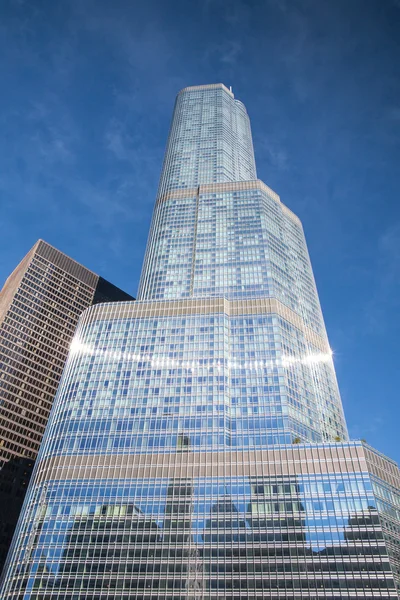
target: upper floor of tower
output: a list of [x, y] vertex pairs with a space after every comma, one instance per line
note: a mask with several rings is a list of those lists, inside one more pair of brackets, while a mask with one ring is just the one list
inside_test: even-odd
[[243, 103], [235, 99], [233, 92], [221, 83], [183, 88], [177, 95], [159, 186], [159, 196], [172, 190], [192, 188], [205, 184], [252, 180], [257, 178], [250, 122], [246, 109]]

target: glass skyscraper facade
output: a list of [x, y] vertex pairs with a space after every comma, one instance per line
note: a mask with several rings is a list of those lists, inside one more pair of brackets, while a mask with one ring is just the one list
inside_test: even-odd
[[249, 119], [245, 108], [222, 83], [183, 89], [177, 97], [141, 279], [138, 301], [99, 305], [86, 310], [80, 321], [61, 382], [9, 557], [1, 595], [4, 600], [152, 599], [327, 598], [398, 598], [396, 583], [399, 579], [400, 476], [397, 465], [365, 444], [349, 441], [329, 345], [301, 223], [270, 188], [257, 179]]

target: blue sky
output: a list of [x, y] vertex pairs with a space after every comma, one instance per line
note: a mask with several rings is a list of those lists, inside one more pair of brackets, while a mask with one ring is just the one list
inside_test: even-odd
[[136, 291], [176, 91], [188, 85], [217, 82], [233, 86], [234, 94], [246, 104], [251, 118], [259, 178], [265, 181], [303, 221], [335, 361], [351, 437], [362, 437], [387, 454], [400, 461], [399, 343], [400, 331], [400, 0], [142, 0], [3, 0], [0, 9], [0, 203], [0, 281], [4, 280], [39, 236], [134, 295]]

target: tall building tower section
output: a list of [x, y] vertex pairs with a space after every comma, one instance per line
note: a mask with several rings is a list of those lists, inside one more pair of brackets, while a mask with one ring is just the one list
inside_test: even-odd
[[128, 300], [133, 298], [40, 239], [7, 279], [0, 294], [0, 573], [4, 563], [35, 460], [46, 425], [79, 317], [88, 306], [105, 301]]
[[138, 302], [99, 305], [86, 310], [80, 319], [7, 564], [1, 597], [5, 600], [162, 599], [316, 599], [396, 598], [399, 575], [400, 475], [396, 464], [363, 443], [349, 441], [328, 340], [301, 223], [269, 187], [257, 179], [249, 120], [244, 105], [223, 84], [189, 87], [178, 93], [141, 277]]
[[[221, 417], [227, 416], [223, 425], [227, 437], [220, 443], [236, 446], [292, 442], [293, 438], [316, 441], [348, 438], [330, 350], [301, 223], [272, 190], [257, 179], [249, 119], [244, 105], [222, 84], [183, 89], [177, 98], [138, 295], [140, 301], [225, 298], [229, 317], [223, 327], [229, 329], [229, 337], [221, 336], [227, 345], [213, 355], [226, 370], [230, 361], [248, 365], [245, 373], [231, 379], [221, 395]], [[270, 373], [277, 385], [266, 385], [260, 370], [271, 359], [274, 366]], [[204, 360], [212, 363], [206, 336], [204, 340]], [[252, 316], [253, 328], [243, 318], [248, 310]], [[240, 429], [232, 429], [238, 418], [241, 423]], [[182, 350], [176, 354], [183, 358], [188, 355]], [[284, 369], [285, 363], [293, 365], [293, 369]]]
[[177, 97], [166, 150], [159, 188], [159, 196], [173, 190], [190, 189], [203, 184], [244, 181], [257, 179], [250, 123], [245, 106], [223, 85], [216, 84], [207, 86], [199, 86], [183, 89]]

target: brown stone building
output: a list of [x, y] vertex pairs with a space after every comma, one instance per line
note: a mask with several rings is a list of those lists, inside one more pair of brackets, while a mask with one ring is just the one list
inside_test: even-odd
[[132, 297], [40, 239], [7, 279], [0, 295], [0, 572], [4, 562], [45, 428], [79, 316], [89, 306], [100, 302], [132, 300]]

